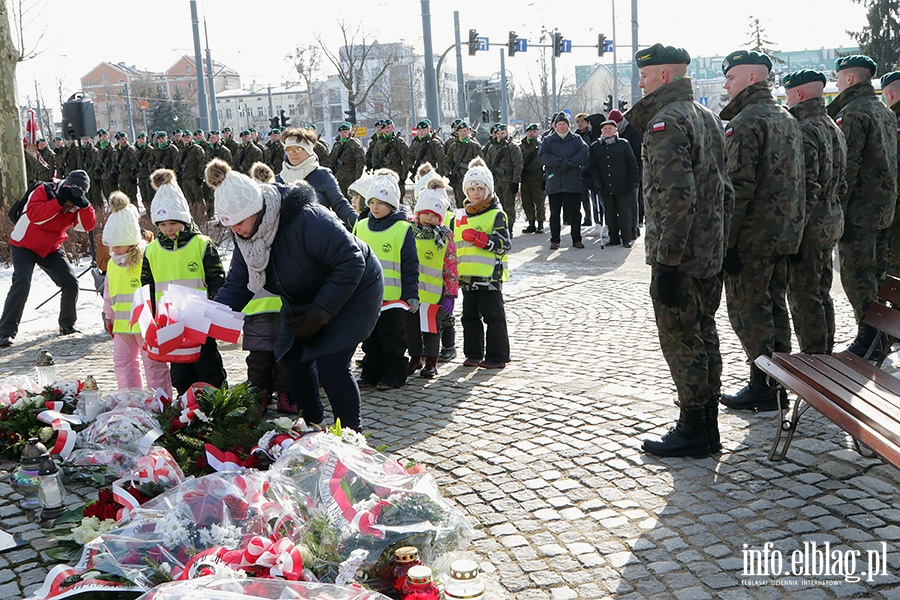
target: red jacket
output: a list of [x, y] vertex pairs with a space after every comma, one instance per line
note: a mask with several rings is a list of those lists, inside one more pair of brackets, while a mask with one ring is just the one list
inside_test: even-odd
[[92, 231], [96, 223], [96, 217], [93, 209], [90, 205], [83, 209], [74, 209], [65, 213], [53, 194], [48, 197], [47, 185], [40, 185], [31, 193], [24, 212], [17, 222], [10, 236], [11, 245], [31, 250], [43, 258], [58, 250], [68, 237], [67, 230], [73, 226], [82, 231]]

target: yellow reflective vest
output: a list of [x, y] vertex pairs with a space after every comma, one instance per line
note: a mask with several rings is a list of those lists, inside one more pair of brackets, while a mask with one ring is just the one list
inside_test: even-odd
[[458, 261], [458, 272], [460, 277], [477, 277], [489, 279], [493, 277], [496, 264], [499, 259], [502, 264], [502, 274], [501, 281], [508, 281], [508, 256], [504, 254], [499, 256], [492, 252], [475, 246], [470, 242], [464, 240], [462, 235], [465, 230], [471, 229], [489, 234], [492, 233], [497, 214], [502, 211], [496, 209], [491, 209], [478, 215], [472, 216], [467, 215], [463, 218], [457, 218], [455, 225], [454, 239]]
[[195, 235], [185, 246], [169, 250], [160, 245], [159, 240], [155, 240], [148, 245], [145, 253], [151, 268], [156, 290], [155, 299], [159, 300], [163, 292], [167, 291], [169, 285], [176, 285], [206, 291], [205, 273], [203, 263], [203, 259], [207, 245], [212, 241], [205, 235]]
[[446, 244], [443, 248], [438, 249], [433, 239], [417, 239], [416, 244], [419, 263], [418, 296], [420, 303], [436, 304], [440, 301], [443, 291], [443, 267], [447, 249]]
[[384, 301], [401, 300], [402, 287], [401, 270], [401, 249], [410, 225], [407, 221], [401, 220], [396, 222], [384, 231], [371, 231], [368, 226], [368, 218], [356, 222], [353, 230], [354, 234], [368, 244], [381, 263], [384, 281]]
[[274, 313], [279, 313], [282, 306], [282, 302], [281, 297], [273, 294], [265, 290], [261, 290], [255, 294], [251, 300], [245, 305], [241, 312], [248, 316], [259, 314]]
[[121, 267], [110, 261], [107, 266], [107, 282], [111, 306], [113, 313], [113, 334], [140, 334], [140, 326], [136, 323], [132, 328], [130, 321], [133, 297], [135, 291], [141, 287], [141, 261], [126, 267]]

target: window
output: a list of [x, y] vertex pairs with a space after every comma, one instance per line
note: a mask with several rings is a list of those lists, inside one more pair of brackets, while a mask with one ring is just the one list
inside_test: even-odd
[[225, 119], [230, 120], [232, 119], [232, 110], [231, 108], [227, 108], [225, 111]]
[[340, 90], [336, 89], [329, 89], [328, 92], [329, 103], [333, 104], [337, 104], [341, 103], [341, 99]]
[[[342, 119], [343, 112], [342, 110], [342, 106], [337, 105], [333, 105], [329, 107], [329, 114], [331, 119], [338, 119], [338, 120]], [[338, 125], [341, 124], [339, 120]]]
[[188, 74], [188, 76], [191, 72], [191, 68], [188, 66], [186, 66], [185, 69], [185, 74]]
[[261, 118], [264, 118], [265, 116], [264, 109], [262, 106], [258, 106], [257, 109], [257, 116]]

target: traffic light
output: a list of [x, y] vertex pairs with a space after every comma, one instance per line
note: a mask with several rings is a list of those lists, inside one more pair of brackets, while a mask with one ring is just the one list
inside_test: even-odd
[[498, 109], [494, 109], [492, 112], [493, 121], [498, 123], [501, 119], [501, 111]]
[[347, 116], [347, 121], [353, 125], [357, 125], [357, 118], [355, 102], [348, 102], [349, 109], [346, 111], [344, 111]]
[[604, 104], [604, 107], [608, 114], [613, 108], [613, 98], [611, 94], [607, 94], [607, 100]]
[[553, 34], [553, 52], [555, 57], [560, 57], [563, 51], [563, 35], [557, 32]]
[[279, 110], [280, 118], [280, 124], [281, 128], [284, 128], [288, 126], [289, 122], [290, 119], [285, 116], [285, 111], [282, 109]]
[[468, 50], [469, 56], [475, 56], [477, 49], [477, 44], [478, 32], [474, 29], [469, 29]]
[[512, 57], [516, 54], [517, 48], [517, 35], [515, 31], [509, 31], [508, 52], [508, 56]]
[[603, 57], [605, 53], [606, 37], [602, 32], [598, 36], [598, 56]]
[[628, 101], [626, 100], [620, 100], [618, 104], [619, 104], [618, 109], [623, 112], [627, 111]]
[[279, 118], [277, 117], [270, 117], [270, 127], [271, 129], [278, 128], [279, 126]]

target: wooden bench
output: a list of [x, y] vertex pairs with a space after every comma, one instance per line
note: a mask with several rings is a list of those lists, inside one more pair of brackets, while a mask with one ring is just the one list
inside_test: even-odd
[[[833, 355], [773, 353], [772, 357], [759, 356], [754, 363], [773, 380], [778, 388], [779, 420], [775, 440], [769, 454], [770, 460], [780, 460], [785, 457], [797, 428], [800, 417], [812, 406], [850, 435], [858, 452], [867, 458], [877, 455], [900, 469], [900, 381], [880, 368], [883, 358], [875, 364], [847, 352]], [[888, 275], [879, 292], [879, 302], [873, 303], [863, 321], [880, 331], [871, 348], [878, 348], [885, 335], [887, 348], [900, 335], [900, 280]], [[798, 396], [791, 411], [788, 406], [786, 389]], [[864, 451], [862, 444], [875, 453]]]

